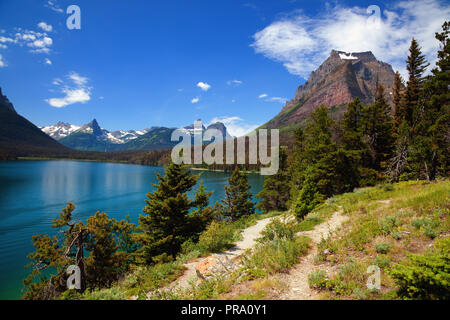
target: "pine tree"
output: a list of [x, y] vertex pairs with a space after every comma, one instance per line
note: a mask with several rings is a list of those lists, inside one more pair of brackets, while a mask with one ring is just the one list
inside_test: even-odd
[[442, 33], [436, 33], [436, 39], [440, 41], [441, 45], [438, 55], [437, 67], [432, 70], [432, 75], [426, 79], [421, 94], [421, 98], [417, 108], [414, 132], [411, 143], [410, 161], [413, 178], [424, 178], [428, 180], [435, 180], [437, 175], [447, 176], [449, 168], [450, 148], [449, 134], [450, 130], [450, 94], [449, 90], [450, 82], [450, 55], [449, 32], [450, 27], [449, 22], [444, 22]]
[[[294, 160], [291, 166], [290, 171], [296, 180], [292, 185], [291, 197], [298, 205], [299, 193], [305, 186], [307, 180], [315, 186], [314, 194], [316, 193], [322, 197], [328, 197], [332, 195], [352, 190], [358, 183], [356, 168], [352, 154], [337, 144], [333, 137], [333, 131], [335, 128], [335, 122], [328, 116], [328, 111], [325, 106], [321, 106], [312, 113], [304, 130], [298, 130], [294, 151]], [[304, 194], [312, 194], [309, 191]]]
[[385, 97], [383, 86], [380, 84], [377, 89], [376, 98], [375, 103], [365, 107], [363, 111], [362, 126], [363, 137], [368, 149], [368, 159], [369, 161], [365, 166], [374, 170], [379, 171], [386, 168], [388, 159], [392, 156], [393, 140], [393, 123], [391, 115], [391, 108]]
[[[120, 240], [124, 235], [134, 231], [133, 225], [124, 220], [118, 222], [114, 219], [110, 219], [105, 213], [98, 213], [87, 219], [86, 224], [82, 222], [74, 223], [72, 214], [76, 207], [71, 202], [60, 213], [58, 218], [54, 219], [52, 227], [59, 230], [58, 234], [52, 238], [47, 235], [33, 235], [33, 244], [36, 250], [27, 257], [33, 261], [27, 266], [34, 269], [24, 281], [26, 288], [24, 299], [52, 299], [57, 297], [67, 290], [66, 282], [68, 277], [66, 272], [69, 265], [79, 265], [82, 275], [82, 292], [85, 284], [88, 289], [101, 288], [109, 285], [127, 270], [129, 260], [132, 253], [128, 253]], [[88, 254], [88, 259], [82, 257], [85, 250]], [[46, 269], [51, 269], [51, 272], [41, 272]]]
[[[196, 184], [199, 177], [192, 175], [188, 169], [184, 166], [171, 163], [165, 168], [165, 176], [157, 175], [159, 183], [154, 185], [156, 190], [147, 194], [148, 199], [146, 200], [147, 206], [143, 209], [144, 215], [140, 215], [139, 220], [139, 226], [142, 233], [137, 236], [139, 242], [143, 246], [138, 250], [140, 261], [144, 263], [150, 264], [172, 260], [180, 250], [182, 244], [196, 234], [198, 228], [197, 224], [199, 221], [198, 217], [193, 218], [190, 214], [190, 210], [196, 207], [200, 201], [198, 199], [190, 200], [187, 194]], [[199, 215], [203, 215], [202, 211]]]
[[86, 240], [86, 250], [90, 253], [85, 264], [88, 286], [91, 288], [100, 288], [109, 287], [113, 281], [118, 280], [119, 276], [127, 270], [126, 265], [128, 258], [128, 254], [121, 247], [119, 239], [123, 230], [131, 230], [131, 227], [126, 225], [126, 221], [118, 222], [114, 218], [109, 218], [106, 213], [97, 212], [94, 216], [89, 217], [86, 221], [86, 229], [87, 233]]
[[405, 110], [402, 109], [402, 95], [404, 86], [402, 77], [401, 76], [398, 70], [395, 74], [394, 80], [393, 93], [392, 98], [393, 96], [394, 114], [394, 131], [396, 132], [401, 122], [405, 117]]
[[279, 159], [279, 170], [277, 174], [270, 176], [266, 177], [263, 190], [259, 193], [258, 193], [257, 197], [263, 200], [257, 204], [257, 208], [261, 208], [263, 212], [276, 211], [283, 211], [287, 210], [287, 203], [289, 199], [290, 185], [289, 187], [290, 178], [289, 174], [287, 170], [287, 157], [286, 153], [284, 149], [280, 148]]
[[404, 119], [405, 119], [410, 127], [414, 129], [414, 116], [417, 111], [421, 89], [422, 90], [424, 81], [423, 74], [429, 65], [426, 61], [417, 41], [413, 38], [410, 45], [409, 54], [406, 65], [409, 75], [405, 92], [403, 96], [402, 107], [401, 107]]
[[255, 205], [252, 201], [252, 195], [250, 191], [250, 187], [247, 176], [241, 172], [238, 166], [236, 166], [228, 182], [228, 186], [225, 187], [225, 193], [226, 195], [225, 200], [222, 201], [225, 207], [225, 217], [235, 221], [239, 217], [251, 215], [255, 213]]

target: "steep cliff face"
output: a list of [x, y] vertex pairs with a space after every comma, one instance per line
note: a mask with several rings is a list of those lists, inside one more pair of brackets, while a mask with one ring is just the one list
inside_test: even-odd
[[[327, 60], [316, 70], [312, 72], [307, 82], [299, 87], [293, 99], [288, 102], [277, 116], [265, 125], [269, 128], [281, 128], [302, 122], [311, 112], [322, 104], [331, 110], [337, 118], [343, 113], [347, 104], [357, 97], [367, 104], [374, 102], [378, 82], [384, 86], [388, 101], [392, 101], [391, 93], [395, 75], [392, 67], [388, 64], [377, 60], [371, 52], [364, 52], [348, 54], [343, 52], [333, 50]], [[345, 108], [335, 108], [343, 106]]]

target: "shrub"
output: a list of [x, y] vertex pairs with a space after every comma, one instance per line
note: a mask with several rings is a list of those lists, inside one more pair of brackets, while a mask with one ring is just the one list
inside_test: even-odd
[[422, 230], [425, 235], [432, 239], [436, 238], [440, 233], [440, 227], [439, 229], [440, 221], [436, 219], [434, 220], [420, 218], [412, 221], [412, 225], [417, 229], [418, 229]]
[[306, 180], [304, 185], [300, 191], [293, 205], [294, 212], [297, 218], [301, 220], [318, 205], [324, 200], [324, 196], [318, 192], [316, 187], [314, 183], [310, 180]]
[[381, 268], [385, 268], [389, 266], [389, 259], [385, 256], [381, 256], [377, 255], [375, 258], [375, 265], [376, 265]]
[[380, 223], [380, 227], [384, 234], [388, 235], [394, 231], [394, 228], [400, 224], [400, 221], [394, 216], [391, 216], [381, 219]]
[[391, 243], [387, 242], [379, 242], [375, 244], [375, 248], [376, 252], [384, 254], [388, 253], [392, 246]]
[[308, 275], [308, 283], [311, 289], [312, 288], [318, 289], [322, 289], [326, 288], [327, 279], [327, 275], [325, 271], [323, 270], [319, 270]]
[[334, 291], [337, 295], [350, 295], [354, 293], [356, 288], [362, 288], [365, 286], [366, 276], [366, 267], [359, 263], [350, 261], [346, 263], [341, 266], [335, 278], [332, 279], [327, 282], [327, 288]]
[[293, 238], [294, 234], [292, 228], [292, 227], [285, 223], [284, 223], [279, 219], [274, 219], [273, 221], [269, 223], [266, 227], [261, 233], [262, 237], [256, 240], [261, 243], [265, 243], [271, 241], [275, 239], [287, 239], [291, 240]]
[[213, 252], [219, 252], [229, 248], [233, 245], [235, 235], [235, 231], [230, 223], [226, 222], [219, 222], [213, 221], [208, 227], [200, 236], [199, 240], [198, 245], [201, 250], [206, 253]]
[[245, 268], [248, 276], [256, 275], [262, 277], [268, 274], [281, 271], [294, 265], [298, 262], [299, 257], [307, 253], [309, 248], [310, 238], [304, 237], [290, 239], [284, 238], [274, 240], [263, 244], [257, 245], [252, 254], [243, 258]]
[[436, 242], [433, 251], [422, 255], [410, 254], [408, 261], [404, 264], [397, 264], [389, 273], [396, 281], [399, 288], [398, 293], [400, 297], [411, 299], [442, 299], [446, 300], [450, 299], [450, 239], [446, 238]]

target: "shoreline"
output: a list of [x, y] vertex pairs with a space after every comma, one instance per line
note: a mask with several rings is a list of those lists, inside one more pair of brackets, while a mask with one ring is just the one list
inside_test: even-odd
[[[17, 160], [4, 160], [7, 161], [71, 161], [86, 162], [107, 163], [126, 164], [131, 165], [135, 165], [151, 167], [165, 167], [163, 166], [146, 165], [144, 164], [132, 163], [125, 161], [111, 161], [105, 160], [87, 159], [65, 158], [41, 157], [17, 157]], [[226, 173], [230, 173], [233, 171], [228, 171], [221, 169], [213, 169], [193, 167], [188, 167], [190, 170], [197, 171], [215, 172]], [[259, 174], [259, 171], [246, 171], [242, 170], [240, 171], [246, 174]]]

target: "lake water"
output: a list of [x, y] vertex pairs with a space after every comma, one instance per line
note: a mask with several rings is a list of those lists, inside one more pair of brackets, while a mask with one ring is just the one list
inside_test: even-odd
[[[156, 173], [164, 173], [163, 168], [121, 164], [69, 161], [26, 161], [0, 162], [0, 299], [17, 299], [21, 297], [23, 288], [22, 280], [30, 271], [23, 267], [30, 261], [25, 257], [33, 250], [32, 236], [36, 234], [55, 234], [55, 230], [51, 228], [52, 221], [69, 201], [75, 203], [74, 220], [84, 220], [98, 211], [106, 212], [109, 216], [120, 220], [130, 213], [131, 221], [136, 222], [145, 205], [146, 193], [155, 189], [151, 184], [157, 182]], [[224, 187], [231, 174], [225, 173], [203, 171], [201, 177], [207, 189], [215, 191], [210, 200], [211, 205], [225, 197]], [[263, 189], [264, 178], [258, 174], [249, 174], [249, 179], [254, 195]]]

